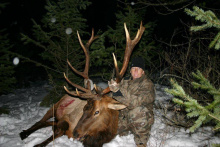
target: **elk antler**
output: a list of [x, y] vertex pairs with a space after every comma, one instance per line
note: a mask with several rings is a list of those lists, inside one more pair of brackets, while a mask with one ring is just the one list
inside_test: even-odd
[[[98, 36], [94, 36], [94, 29], [92, 29], [92, 33], [91, 37], [86, 44], [85, 46], [82, 42], [79, 34], [77, 30], [77, 34], [80, 44], [84, 51], [86, 57], [86, 61], [84, 71], [82, 72], [80, 72], [74, 68], [68, 60], [67, 58], [67, 62], [71, 69], [76, 73], [81, 76], [86, 80], [90, 79], [89, 78], [88, 74], [89, 68], [89, 60], [90, 62], [89, 55], [89, 48], [91, 44], [94, 40], [98, 38]], [[93, 98], [97, 99], [98, 97], [97, 95], [93, 94], [90, 88], [90, 82], [87, 82], [87, 89], [81, 86], [71, 82], [64, 73], [64, 77], [69, 84], [75, 87], [76, 87], [76, 92], [70, 92], [64, 85], [64, 90], [65, 88], [66, 92], [74, 96], [78, 96], [82, 98]], [[78, 89], [79, 89], [84, 92], [79, 92]]]
[[[132, 52], [135, 46], [140, 40], [144, 32], [145, 28], [142, 24], [142, 23], [141, 21], [140, 28], [139, 27], [138, 31], [135, 38], [132, 40], [131, 41], [129, 33], [127, 29], [126, 23], [124, 23], [124, 25], [126, 36], [126, 47], [124, 57], [123, 64], [122, 68], [120, 72], [119, 71], [116, 58], [114, 54], [113, 55], [115, 68], [116, 70], [116, 82], [119, 83], [120, 83], [121, 80], [125, 73], [128, 66], [128, 65], [130, 58]], [[106, 94], [106, 93], [110, 92], [110, 90], [108, 86], [107, 88], [102, 91], [102, 95]]]

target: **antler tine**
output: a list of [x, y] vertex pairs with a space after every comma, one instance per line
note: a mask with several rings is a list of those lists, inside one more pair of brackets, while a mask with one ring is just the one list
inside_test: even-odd
[[64, 77], [68, 83], [74, 87], [75, 87], [85, 92], [89, 92], [90, 90], [87, 89], [76, 84], [71, 82], [67, 77], [65, 73], [64, 72]]
[[88, 75], [89, 65], [89, 59], [90, 61], [89, 56], [89, 51], [87, 46], [86, 48], [82, 42], [81, 38], [78, 31], [77, 30], [77, 34], [80, 44], [84, 51], [86, 57], [86, 61], [84, 71], [80, 73], [84, 73], [82, 74], [86, 77], [83, 78], [88, 79], [89, 79]]
[[98, 38], [98, 36], [95, 36], [94, 38], [94, 29], [92, 29], [92, 33], [91, 37], [88, 41], [86, 45], [86, 46], [83, 44], [80, 36], [78, 31], [77, 30], [77, 34], [79, 41], [79, 42], [84, 51], [86, 58], [86, 60], [85, 67], [83, 72], [80, 72], [74, 68], [68, 60], [67, 61], [68, 65], [70, 66], [73, 71], [79, 75], [80, 75], [85, 79], [89, 79], [88, 75], [89, 67], [89, 60], [90, 62], [89, 53], [89, 47], [94, 40]]
[[93, 41], [99, 37], [100, 36], [94, 36], [94, 28], [92, 28], [92, 33], [91, 37], [87, 43], [86, 46], [86, 48], [90, 48], [89, 47]]
[[119, 70], [116, 57], [115, 56], [113, 52], [113, 59], [116, 73], [116, 78], [117, 76], [116, 81], [118, 83], [119, 83], [122, 77], [121, 76], [119, 72]]
[[[138, 30], [136, 35], [134, 39], [132, 40], [130, 39], [130, 35], [127, 28], [126, 23], [124, 23], [124, 27], [126, 36], [126, 47], [124, 56], [123, 65], [121, 70], [119, 74], [119, 71], [116, 58], [114, 54], [113, 55], [114, 62], [116, 73], [116, 82], [119, 83], [124, 75], [128, 66], [128, 65], [130, 58], [132, 52], [135, 46], [140, 40], [144, 32], [145, 28], [142, 24], [142, 23], [141, 21], [140, 28]], [[102, 91], [102, 95], [106, 94], [106, 93], [110, 92], [110, 88], [108, 87]]]
[[65, 91], [69, 94], [74, 96], [78, 96], [78, 94], [73, 92], [70, 92], [66, 87], [65, 85], [64, 87]]
[[89, 55], [89, 48], [91, 44], [94, 40], [98, 38], [98, 36], [94, 36], [94, 29], [92, 29], [92, 34], [90, 38], [86, 44], [86, 45], [83, 44], [80, 36], [78, 31], [77, 30], [77, 35], [81, 46], [83, 49], [86, 56], [86, 62], [84, 72], [83, 71], [84, 75], [86, 75], [88, 78], [89, 63], [90, 60]]
[[125, 30], [126, 36], [126, 42], [127, 40], [126, 45], [125, 53], [124, 57], [123, 66], [120, 72], [120, 78], [122, 78], [126, 71], [130, 58], [132, 52], [136, 44], [138, 43], [142, 36], [144, 32], [145, 28], [142, 24], [142, 22], [141, 22], [140, 26], [140, 30], [139, 28], [135, 38], [132, 41], [130, 38], [129, 32], [128, 32], [126, 24], [124, 23]]
[[72, 92], [70, 91], [64, 86], [65, 91], [69, 94], [75, 96], [77, 96], [83, 98], [88, 99], [92, 98], [90, 99], [95, 99], [99, 100], [101, 98], [99, 96], [94, 94], [88, 93], [83, 93], [79, 91], [76, 89], [76, 92]]
[[[71, 69], [76, 73], [81, 76], [85, 79], [89, 79], [88, 73], [89, 69], [89, 60], [90, 62], [89, 55], [89, 48], [91, 44], [94, 40], [98, 38], [98, 36], [94, 36], [94, 29], [92, 29], [92, 34], [90, 38], [86, 44], [86, 45], [83, 44], [80, 36], [78, 31], [77, 30], [77, 34], [79, 41], [79, 42], [81, 46], [82, 47], [86, 57], [86, 61], [84, 71], [82, 72], [80, 72], [74, 68], [71, 64], [67, 58], [67, 62]], [[98, 99], [98, 96], [92, 93], [91, 89], [90, 88], [90, 84], [88, 81], [87, 85], [87, 89], [81, 86], [71, 82], [64, 73], [64, 77], [68, 83], [76, 88], [76, 92], [70, 92], [64, 85], [64, 90], [65, 88], [66, 92], [74, 96], [78, 96], [82, 98], [93, 98]], [[85, 92], [86, 93], [79, 92], [77, 89], [78, 89]]]
[[130, 35], [127, 28], [126, 23], [124, 23], [124, 27], [126, 36], [126, 42], [130, 41]]
[[[116, 57], [115, 56], [113, 52], [113, 56], [114, 64], [116, 72], [116, 78], [117, 76], [116, 81], [118, 83], [119, 83], [121, 78], [121, 76], [119, 72], [117, 61]], [[109, 87], [105, 88], [101, 93], [101, 95], [103, 95], [110, 92], [111, 91]]]

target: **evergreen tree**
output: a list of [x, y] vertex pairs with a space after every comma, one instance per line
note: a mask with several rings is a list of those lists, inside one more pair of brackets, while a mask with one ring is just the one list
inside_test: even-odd
[[190, 129], [191, 132], [193, 132], [203, 124], [206, 123], [213, 121], [216, 125], [214, 129], [215, 131], [220, 130], [220, 89], [217, 89], [213, 86], [210, 83], [201, 73], [202, 72], [197, 71], [197, 73], [192, 73], [193, 75], [200, 82], [191, 82], [194, 87], [194, 88], [199, 89], [199, 88], [207, 91], [207, 92], [213, 96], [213, 102], [204, 106], [198, 103], [198, 101], [191, 97], [192, 96], [187, 95], [183, 89], [175, 80], [171, 79], [171, 83], [173, 87], [173, 89], [166, 89], [165, 91], [171, 94], [176, 97], [172, 100], [178, 104], [186, 107], [187, 116], [190, 118], [194, 117], [198, 117], [194, 124]]
[[219, 48], [220, 50], [220, 21], [216, 15], [211, 11], [210, 10], [206, 11], [196, 6], [194, 6], [192, 11], [189, 9], [185, 9], [185, 12], [189, 15], [193, 17], [195, 17], [195, 19], [200, 21], [204, 23], [203, 25], [196, 26], [192, 26], [191, 29], [193, 31], [199, 31], [204, 30], [208, 28], [216, 28], [218, 32], [213, 41], [210, 43], [209, 48], [211, 48], [213, 47], [218, 50]]
[[[14, 71], [14, 67], [12, 63], [12, 56], [8, 53], [9, 49], [13, 46], [10, 44], [10, 40], [8, 38], [7, 34], [3, 33], [6, 31], [2, 29], [1, 31], [0, 29], [0, 51], [1, 49], [0, 58], [0, 90], [0, 94], [6, 93], [11, 91], [14, 86], [14, 85], [16, 82], [16, 80], [14, 76], [13, 78]], [[0, 15], [2, 10], [6, 5], [6, 3], [0, 3]]]
[[[46, 69], [51, 83], [54, 87], [53, 95], [49, 95], [47, 99], [51, 99], [55, 97], [60, 98], [64, 93], [63, 87], [66, 83], [63, 76], [63, 72], [65, 72], [69, 79], [77, 83], [80, 82], [81, 79], [70, 71], [66, 61], [69, 60], [72, 65], [77, 69], [82, 69], [84, 65], [83, 61], [85, 57], [84, 53], [80, 45], [76, 33], [78, 29], [80, 35], [82, 39], [87, 38], [85, 40], [90, 37], [82, 37], [85, 35], [86, 21], [82, 16], [81, 11], [86, 9], [86, 7], [91, 3], [87, 0], [59, 0], [55, 1], [48, 1], [46, 8], [47, 12], [42, 21], [42, 25], [40, 25], [33, 20], [34, 25], [33, 34], [32, 38], [28, 36], [23, 34], [23, 40], [27, 43], [33, 43], [45, 50], [41, 55], [47, 62], [51, 69]], [[51, 102], [55, 102], [58, 100], [54, 100]]]
[[14, 86], [14, 85], [16, 82], [16, 80], [14, 76], [13, 77], [14, 72], [14, 68], [15, 68], [12, 63], [12, 57], [8, 52], [8, 50], [13, 46], [10, 43], [9, 39], [6, 37], [8, 36], [2, 33], [5, 31], [1, 30], [0, 33], [0, 51], [1, 49], [0, 58], [0, 90], [0, 94], [6, 93], [11, 91]]
[[[175, 81], [171, 78], [171, 83], [173, 87], [173, 89], [166, 89], [167, 92], [173, 95], [178, 98], [174, 98], [173, 101], [178, 104], [181, 105], [185, 106], [188, 118], [197, 117], [199, 118], [194, 122], [194, 124], [190, 129], [191, 132], [193, 132], [203, 124], [211, 121], [215, 123], [216, 125], [214, 129], [215, 131], [219, 131], [220, 129], [220, 88], [216, 89], [212, 84], [210, 84], [209, 80], [204, 77], [199, 70], [197, 73], [192, 73], [192, 75], [200, 82], [192, 82], [192, 85], [197, 89], [201, 89], [205, 90], [210, 94], [213, 96], [213, 101], [205, 106], [201, 104], [196, 100], [190, 96], [186, 94], [182, 87]], [[209, 11], [206, 11], [206, 12], [201, 9], [197, 7], [193, 7], [194, 11], [188, 10], [190, 9], [185, 9], [186, 13], [192, 16], [195, 16], [196, 20], [199, 20], [206, 23], [200, 26], [195, 26], [191, 27], [191, 30], [196, 31], [203, 30], [207, 28], [214, 27], [218, 29], [220, 28], [220, 22], [213, 12]], [[209, 47], [213, 47], [215, 44], [215, 49], [219, 50], [220, 46], [220, 31], [215, 38], [211, 43]]]
[[[107, 73], [109, 73], [105, 75], [108, 80], [112, 74], [112, 72], [107, 70], [110, 69], [114, 69], [113, 66], [113, 61], [112, 54], [113, 52], [116, 56], [118, 61], [119, 67], [122, 65], [124, 54], [126, 44], [126, 40], [124, 28], [124, 24], [125, 22], [129, 32], [132, 40], [134, 38], [140, 26], [140, 24], [144, 16], [140, 14], [145, 14], [143, 13], [136, 12], [133, 8], [128, 5], [126, 7], [116, 13], [116, 24], [115, 28], [111, 27], [98, 38], [100, 39], [96, 41], [91, 47], [92, 53], [92, 57], [91, 58], [93, 62], [96, 61], [97, 66], [101, 67], [102, 71]], [[146, 29], [140, 41], [137, 45], [134, 50], [131, 58], [134, 56], [140, 56], [146, 59], [147, 66], [149, 70], [151, 65], [152, 66], [153, 66], [152, 62], [158, 54], [156, 51], [155, 43], [152, 39], [152, 34], [155, 24], [156, 23], [151, 22], [147, 23], [143, 21], [143, 25], [144, 25]], [[158, 63], [154, 62], [155, 66]], [[105, 68], [107, 67], [112, 67], [110, 68]]]

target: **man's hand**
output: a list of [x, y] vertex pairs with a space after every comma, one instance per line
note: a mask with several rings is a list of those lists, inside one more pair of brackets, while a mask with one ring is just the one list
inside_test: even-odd
[[119, 89], [119, 84], [115, 82], [117, 81], [114, 81], [112, 78], [110, 82], [109, 80], [108, 83], [109, 87], [112, 92], [117, 92]]

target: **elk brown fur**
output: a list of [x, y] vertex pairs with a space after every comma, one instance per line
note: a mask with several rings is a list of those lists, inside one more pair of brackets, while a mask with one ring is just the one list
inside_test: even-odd
[[[41, 128], [49, 126], [53, 126], [54, 136], [52, 136], [43, 142], [34, 146], [38, 146], [40, 147], [45, 146], [51, 142], [55, 137], [55, 139], [63, 135], [67, 135], [69, 138], [72, 137], [77, 139], [83, 142], [84, 146], [89, 147], [100, 147], [104, 144], [112, 140], [117, 134], [119, 110], [123, 109], [127, 106], [120, 103], [112, 98], [107, 96], [110, 91], [109, 87], [101, 91], [96, 88], [96, 94], [92, 91], [90, 86], [90, 82], [87, 82], [86, 88], [80, 86], [70, 81], [64, 73], [64, 77], [69, 84], [77, 88], [76, 91], [69, 91], [65, 86], [64, 88], [69, 95], [64, 95], [54, 106], [49, 109], [42, 119], [34, 124], [33, 126], [26, 130], [24, 130], [19, 134], [22, 140], [28, 137], [32, 133]], [[117, 61], [114, 55], [114, 62], [116, 70], [116, 82], [119, 83], [126, 71], [131, 54], [135, 46], [139, 41], [145, 29], [141, 23], [140, 27], [135, 38], [131, 41], [129, 33], [127, 29], [126, 24], [124, 24], [126, 36], [126, 46], [123, 64], [122, 68], [120, 72], [117, 66]], [[77, 32], [78, 37], [80, 44], [84, 51], [85, 55], [85, 62], [86, 60], [84, 71], [80, 72], [73, 67], [67, 59], [68, 64], [73, 71], [84, 78], [84, 80], [89, 81], [88, 70], [89, 72], [89, 47], [94, 40], [99, 37], [94, 36], [94, 30], [92, 30], [92, 34], [85, 46], [82, 42], [79, 33]], [[55, 117], [55, 121], [49, 121], [49, 119]], [[88, 99], [86, 101], [81, 99]]]

